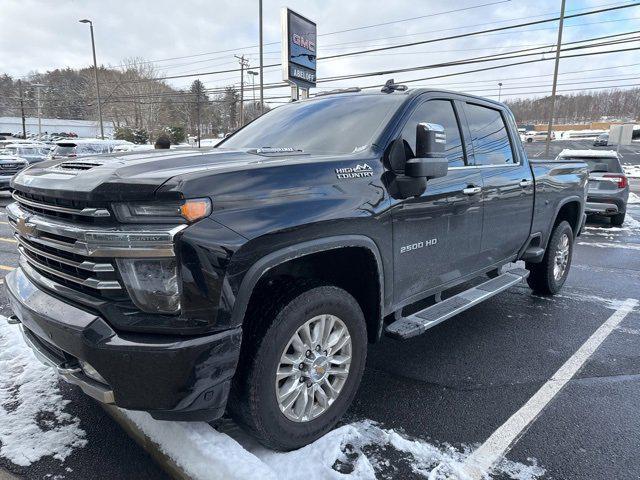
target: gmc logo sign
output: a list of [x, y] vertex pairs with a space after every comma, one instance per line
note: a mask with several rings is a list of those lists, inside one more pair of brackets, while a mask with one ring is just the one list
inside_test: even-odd
[[302, 36], [294, 33], [292, 36], [292, 39], [293, 43], [310, 51], [315, 52], [315, 44], [313, 41], [309, 40]]

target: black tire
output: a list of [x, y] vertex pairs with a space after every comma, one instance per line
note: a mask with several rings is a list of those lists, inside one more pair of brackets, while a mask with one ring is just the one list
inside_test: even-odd
[[623, 225], [625, 218], [626, 212], [624, 212], [611, 216], [611, 224], [618, 227]]
[[528, 138], [526, 139], [527, 143], [532, 143], [533, 141], [533, 139], [532, 138]]
[[[260, 442], [270, 448], [287, 451], [299, 448], [316, 440], [333, 428], [351, 404], [360, 383], [365, 365], [367, 346], [367, 334], [364, 316], [358, 303], [348, 292], [334, 286], [312, 286], [303, 291], [286, 293], [278, 300], [272, 299], [262, 318], [253, 318], [251, 323], [258, 326], [252, 336], [243, 338], [243, 343], [248, 342], [242, 350], [240, 363], [233, 382], [228, 411], [235, 420], [255, 435]], [[345, 324], [351, 338], [352, 358], [348, 376], [338, 396], [324, 413], [309, 421], [297, 422], [289, 419], [281, 411], [276, 398], [275, 375], [281, 356], [289, 341], [299, 327], [312, 318], [323, 314], [335, 315]]]
[[[542, 262], [538, 263], [527, 263], [526, 266], [531, 271], [527, 281], [531, 289], [536, 293], [546, 295], [554, 295], [559, 292], [566, 280], [570, 269], [573, 251], [573, 244], [574, 238], [572, 228], [568, 222], [562, 221], [554, 228], [544, 256]], [[562, 275], [556, 278], [554, 274], [554, 267], [556, 263], [556, 255], [560, 248], [560, 242], [565, 234], [568, 239], [568, 259]]]

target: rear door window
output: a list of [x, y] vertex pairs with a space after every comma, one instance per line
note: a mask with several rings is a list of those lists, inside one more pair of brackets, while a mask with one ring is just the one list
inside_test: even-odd
[[476, 165], [510, 165], [517, 163], [515, 160], [505, 121], [500, 110], [495, 109], [475, 104], [467, 103], [466, 110], [468, 123], [474, 150], [475, 161]]
[[415, 155], [416, 139], [416, 128], [418, 123], [432, 123], [441, 125], [444, 129], [446, 137], [445, 153], [450, 167], [459, 166], [466, 166], [466, 161], [463, 149], [459, 124], [452, 102], [448, 100], [429, 100], [416, 108], [407, 122], [402, 132], [402, 137], [409, 145], [413, 154]]

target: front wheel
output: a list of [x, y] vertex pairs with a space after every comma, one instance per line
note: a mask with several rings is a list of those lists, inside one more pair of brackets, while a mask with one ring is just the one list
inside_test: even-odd
[[532, 263], [527, 263], [527, 268], [531, 271], [527, 281], [532, 290], [537, 293], [547, 295], [554, 295], [561, 289], [565, 282], [568, 275], [571, 263], [573, 250], [573, 242], [574, 238], [572, 228], [568, 222], [562, 221], [554, 228], [544, 256], [542, 262], [536, 264]]
[[270, 324], [250, 348], [250, 356], [242, 360], [234, 382], [229, 409], [233, 417], [252, 432], [266, 446], [280, 450], [292, 450], [313, 442], [333, 428], [348, 408], [358, 388], [363, 372], [366, 358], [367, 336], [364, 316], [356, 300], [344, 290], [333, 286], [320, 286], [289, 297], [276, 308], [270, 310], [276, 315], [258, 320]]

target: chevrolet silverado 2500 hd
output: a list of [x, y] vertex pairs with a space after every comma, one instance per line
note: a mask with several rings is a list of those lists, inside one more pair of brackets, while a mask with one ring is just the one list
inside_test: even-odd
[[[99, 401], [148, 412], [157, 419], [214, 420], [227, 411], [268, 446], [291, 450], [312, 441], [333, 427], [351, 403], [363, 374], [368, 342], [377, 342], [383, 334], [402, 339], [416, 335], [524, 279], [538, 293], [555, 294], [563, 285], [570, 269], [574, 241], [583, 225], [588, 172], [584, 163], [568, 161], [530, 161], [524, 152], [512, 113], [501, 103], [445, 91], [406, 90], [391, 83], [381, 92], [345, 91], [281, 106], [243, 127], [210, 151], [160, 151], [40, 162], [17, 175], [11, 184], [15, 201], [6, 208], [20, 251], [19, 267], [7, 275], [5, 283], [15, 322], [38, 357]], [[502, 266], [523, 259], [528, 267], [503, 271]]]

